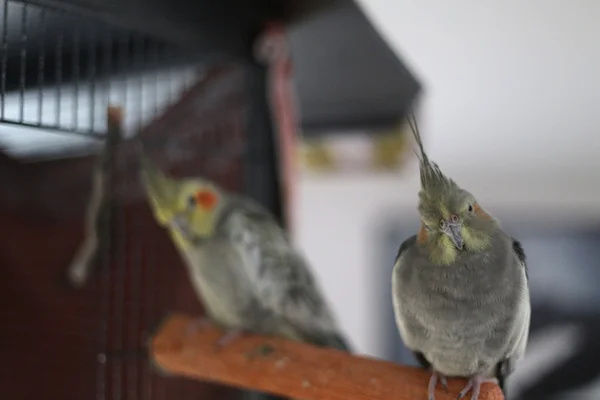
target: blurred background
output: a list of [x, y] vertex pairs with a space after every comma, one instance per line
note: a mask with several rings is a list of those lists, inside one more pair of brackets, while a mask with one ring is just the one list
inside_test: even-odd
[[[0, 216], [0, 261], [2, 268], [0, 312], [9, 327], [0, 332], [0, 349], [9, 367], [0, 370], [0, 389], [15, 399], [28, 399], [52, 392], [51, 398], [234, 398], [235, 390], [157, 375], [141, 358], [124, 355], [140, 346], [159, 319], [171, 310], [201, 313], [182, 268], [165, 268], [181, 263], [171, 244], [150, 218], [133, 169], [132, 140], [142, 138], [159, 165], [177, 175], [203, 174], [231, 190], [243, 192], [267, 206], [290, 231], [293, 240], [310, 261], [342, 327], [359, 353], [417, 365], [398, 337], [391, 306], [390, 280], [394, 257], [401, 242], [417, 231], [417, 164], [403, 119], [414, 105], [427, 151], [446, 173], [477, 196], [509, 233], [521, 240], [528, 255], [533, 314], [527, 357], [509, 382], [509, 400], [600, 399], [600, 192], [600, 112], [600, 80], [595, 78], [600, 67], [600, 4], [591, 0], [474, 1], [409, 0], [250, 2], [228, 0], [221, 3], [152, 0], [142, 8], [134, 2], [81, 0], [24, 2], [2, 1], [2, 51], [0, 149]], [[104, 148], [107, 104], [124, 107], [124, 142], [115, 150], [114, 185], [110, 192], [111, 228], [104, 233], [112, 251], [95, 254], [98, 272], [89, 272], [78, 285], [64, 281], [64, 270], [79, 258], [89, 230], [85, 215], [90, 215], [95, 155]], [[45, 365], [43, 371], [31, 372], [33, 362]], [[73, 383], [75, 372], [85, 377]]]
[[[527, 358], [508, 384], [512, 399], [600, 399], [600, 303], [598, 249], [600, 229], [600, 137], [598, 133], [599, 118], [595, 105], [600, 99], [600, 81], [593, 78], [600, 63], [600, 44], [595, 40], [600, 4], [590, 1], [568, 2], [554, 1], [455, 1], [427, 0], [419, 2], [375, 0], [361, 2], [363, 10], [424, 86], [419, 108], [420, 124], [426, 148], [442, 169], [474, 194], [501, 221], [504, 228], [522, 241], [529, 258], [531, 294], [533, 303], [532, 328]], [[362, 352], [406, 363], [415, 362], [398, 339], [389, 300], [391, 267], [400, 243], [418, 230], [416, 208], [418, 184], [417, 163], [410, 148], [394, 173], [374, 169], [363, 152], [373, 150], [353, 138], [339, 139], [335, 149], [340, 159], [361, 160], [366, 167], [359, 172], [343, 163], [334, 171], [318, 173], [310, 167], [300, 176], [298, 209], [296, 216], [298, 241], [321, 274], [327, 289], [338, 308], [342, 323]]]

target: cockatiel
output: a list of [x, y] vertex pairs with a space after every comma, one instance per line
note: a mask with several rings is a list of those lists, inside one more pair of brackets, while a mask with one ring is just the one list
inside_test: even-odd
[[438, 379], [447, 390], [446, 377], [464, 377], [469, 379], [467, 386], [458, 395], [459, 400], [472, 390], [471, 400], [478, 400], [482, 382], [497, 381], [504, 392], [504, 379], [514, 370], [516, 362], [523, 357], [528, 337], [530, 318], [530, 305], [526, 259], [522, 246], [518, 241], [504, 233], [495, 219], [481, 207], [473, 195], [460, 187], [451, 179], [443, 174], [439, 167], [427, 158], [413, 114], [413, 121], [409, 123], [421, 153], [419, 158], [421, 187], [418, 207], [421, 223], [419, 232], [401, 244], [395, 262], [392, 279], [393, 303], [397, 326], [404, 342], [423, 366], [432, 370], [428, 388], [428, 399], [433, 400]]
[[267, 211], [250, 199], [228, 193], [207, 180], [196, 178], [176, 180], [160, 171], [146, 157], [141, 155], [142, 177], [151, 208], [158, 223], [166, 228], [184, 260], [194, 289], [204, 305], [209, 320], [227, 331], [222, 343], [231, 339], [239, 333], [248, 332], [280, 336], [313, 344], [349, 351], [349, 347], [340, 332], [333, 315], [325, 301], [307, 264], [289, 242], [284, 231]]

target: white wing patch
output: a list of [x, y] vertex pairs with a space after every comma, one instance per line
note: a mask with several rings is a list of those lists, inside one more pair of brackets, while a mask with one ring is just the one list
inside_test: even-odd
[[284, 231], [279, 228], [273, 220], [260, 218], [255, 220], [241, 213], [237, 214], [230, 219], [232, 226], [231, 232], [238, 232], [237, 238], [231, 238], [236, 243], [243, 261], [243, 270], [250, 280], [258, 302], [270, 313], [275, 317], [302, 330], [313, 332], [337, 332], [337, 327], [333, 317], [322, 296], [319, 288], [305, 262], [302, 258], [292, 247], [286, 239]]
[[392, 278], [392, 300], [395, 317], [395, 321], [401, 337], [406, 347], [412, 350], [418, 350], [418, 346], [414, 339], [408, 326], [407, 316], [404, 309], [402, 307], [402, 302], [400, 296], [402, 293], [401, 284], [398, 277], [399, 271], [402, 262], [405, 257], [405, 254], [401, 254], [396, 261], [393, 269]]
[[244, 230], [242, 233], [242, 240], [241, 245], [242, 247], [243, 257], [245, 260], [244, 266], [247, 271], [251, 276], [251, 279], [254, 280], [258, 279], [259, 275], [259, 271], [261, 262], [261, 248], [259, 244], [259, 239], [255, 233], [250, 230]]

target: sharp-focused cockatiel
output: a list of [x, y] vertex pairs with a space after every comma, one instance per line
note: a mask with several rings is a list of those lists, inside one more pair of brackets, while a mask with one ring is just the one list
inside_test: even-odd
[[251, 199], [229, 193], [207, 180], [199, 178], [175, 179], [162, 172], [142, 153], [141, 158], [141, 175], [150, 205], [157, 222], [168, 229], [171, 238], [182, 255], [195, 291], [206, 309], [207, 318], [195, 322], [191, 329], [199, 329], [205, 322], [209, 321], [229, 332], [219, 341], [222, 345], [241, 332], [248, 332], [280, 336], [313, 344], [350, 351], [306, 261], [292, 246], [285, 233], [271, 214]]
[[438, 379], [446, 389], [446, 377], [464, 377], [470, 380], [458, 396], [460, 400], [471, 390], [471, 400], [478, 400], [481, 383], [493, 380], [498, 382], [503, 390], [505, 378], [514, 370], [516, 362], [524, 356], [530, 324], [530, 304], [526, 258], [521, 244], [502, 230], [497, 220], [484, 210], [472, 194], [458, 186], [453, 180], [443, 174], [439, 167], [427, 158], [414, 117], [411, 126], [420, 151], [420, 187], [418, 208], [421, 224], [418, 234], [409, 238], [400, 246], [393, 271], [392, 282], [393, 304], [398, 328], [405, 345], [413, 351], [421, 364], [432, 371], [428, 389], [428, 399], [433, 400]]

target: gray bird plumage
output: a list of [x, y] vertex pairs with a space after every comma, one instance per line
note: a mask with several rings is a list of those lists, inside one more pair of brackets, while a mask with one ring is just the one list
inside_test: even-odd
[[349, 350], [311, 272], [303, 259], [291, 246], [284, 232], [270, 214], [249, 199], [232, 197], [224, 199], [226, 203], [216, 225], [216, 230], [212, 237], [200, 240], [199, 245], [182, 252], [188, 260], [188, 270], [193, 283], [213, 320], [229, 329], [237, 328], [253, 332], [277, 335], [322, 346]]
[[[329, 347], [350, 352], [350, 347], [341, 334], [311, 272], [303, 259], [290, 245], [284, 232], [267, 211], [245, 199], [230, 199], [218, 222], [214, 236], [197, 248], [183, 255], [191, 259], [187, 264], [191, 279], [213, 321], [225, 327], [286, 337], [324, 347]], [[286, 400], [282, 397], [258, 393], [249, 393], [245, 395], [245, 400]], [[216, 265], [222, 267], [217, 269], [209, 268]]]
[[527, 268], [525, 254], [519, 242], [503, 232], [497, 222], [479, 206], [473, 196], [444, 175], [426, 156], [415, 124], [412, 129], [421, 150], [421, 191], [419, 195], [419, 211], [422, 223], [420, 233], [408, 239], [401, 245], [395, 262], [392, 279], [393, 304], [398, 328], [405, 345], [412, 350], [423, 367], [433, 369], [429, 387], [429, 399], [433, 400], [436, 381], [448, 377], [464, 377], [469, 379], [469, 385], [459, 394], [460, 399], [472, 388], [472, 400], [478, 399], [480, 384], [490, 378], [496, 378], [503, 389], [506, 377], [514, 371], [516, 363], [524, 356], [529, 331], [530, 309]]
[[192, 178], [177, 180], [167, 176], [143, 157], [141, 163], [143, 179], [151, 208], [157, 222], [167, 228], [172, 239], [183, 258], [192, 284], [205, 309], [209, 320], [230, 333], [247, 332], [278, 336], [345, 351], [350, 349], [335, 320], [306, 261], [293, 247], [284, 231], [270, 213], [253, 200], [226, 192], [209, 181]]
[[[393, 298], [398, 328], [406, 346], [416, 353], [417, 358], [424, 368], [432, 368], [447, 376], [469, 377], [476, 374], [497, 378], [502, 385], [505, 379], [514, 369], [515, 362], [523, 357], [529, 328], [529, 307], [525, 259], [518, 242], [502, 235], [497, 238], [498, 243], [493, 246], [499, 250], [461, 257], [455, 266], [443, 267], [433, 265], [416, 244], [416, 235], [408, 239], [401, 245], [393, 272]], [[512, 240], [513, 249], [507, 249]]]

